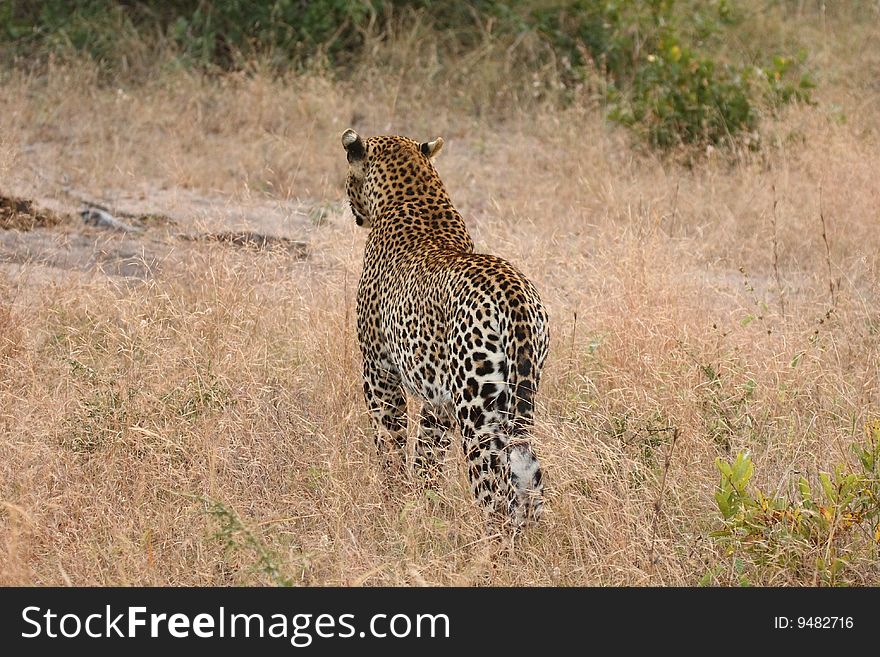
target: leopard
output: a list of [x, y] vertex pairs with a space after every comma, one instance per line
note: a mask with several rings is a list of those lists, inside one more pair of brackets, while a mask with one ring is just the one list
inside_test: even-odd
[[516, 530], [537, 523], [543, 515], [544, 489], [542, 466], [532, 445], [536, 393], [549, 347], [549, 317], [535, 285], [506, 259], [477, 251], [464, 219], [454, 205], [432, 161], [445, 144], [441, 136], [423, 143], [407, 137], [386, 135], [364, 138], [351, 128], [341, 135], [348, 165], [345, 189], [356, 225], [367, 229], [362, 271], [356, 294], [356, 332], [363, 363], [363, 393], [378, 452], [385, 464], [406, 462], [408, 430], [407, 395], [422, 401], [412, 463], [419, 480], [435, 487], [442, 463], [457, 433], [461, 440], [472, 497], [489, 522]]

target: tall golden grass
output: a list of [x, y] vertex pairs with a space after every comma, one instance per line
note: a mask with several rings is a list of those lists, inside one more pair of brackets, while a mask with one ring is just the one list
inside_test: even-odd
[[[0, 190], [71, 212], [78, 196], [113, 204], [122, 197], [186, 221], [214, 222], [230, 202], [258, 212], [268, 204], [295, 201], [305, 210], [287, 213], [283, 231], [310, 241], [311, 256], [299, 262], [282, 253], [249, 253], [148, 231], [142, 239], [141, 276], [125, 277], [102, 271], [99, 256], [123, 239], [70, 223], [29, 235], [25, 254], [20, 240], [0, 241], [0, 584], [161, 585], [270, 584], [282, 578], [301, 584], [694, 585], [709, 571], [715, 584], [736, 584], [741, 573], [709, 535], [721, 522], [713, 497], [719, 478], [714, 459], [749, 450], [762, 489], [790, 495], [798, 479], [854, 461], [848, 447], [880, 413], [879, 89], [854, 62], [878, 31], [871, 25], [803, 23], [822, 36], [812, 52], [821, 74], [816, 107], [794, 107], [766, 120], [763, 148], [756, 152], [709, 152], [689, 161], [639, 151], [587, 101], [564, 110], [544, 96], [529, 99], [504, 93], [504, 60], [488, 54], [455, 79], [403, 64], [409, 56], [430, 64], [430, 50], [403, 34], [346, 83], [317, 72], [275, 79], [259, 69], [215, 78], [185, 71], [159, 71], [139, 84], [108, 88], [86, 64], [52, 65], [38, 76], [5, 71], [0, 99]], [[552, 348], [540, 392], [534, 441], [546, 469], [547, 519], [509, 545], [488, 540], [469, 494], [460, 450], [451, 451], [439, 494], [387, 490], [377, 463], [361, 398], [353, 306], [365, 234], [355, 226], [344, 202], [341, 132], [352, 125], [363, 134], [394, 133], [447, 140], [437, 165], [479, 248], [509, 258], [536, 282], [552, 314]], [[800, 562], [748, 571], [758, 585], [812, 584], [816, 554], [805, 551]], [[876, 549], [848, 554], [847, 582], [880, 585]], [[96, 264], [66, 270], [45, 253], [80, 248]], [[182, 190], [200, 195], [197, 210]]]

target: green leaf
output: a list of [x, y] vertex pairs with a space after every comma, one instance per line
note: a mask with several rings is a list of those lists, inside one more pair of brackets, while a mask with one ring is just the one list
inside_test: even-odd
[[861, 445], [855, 443], [850, 446], [852, 450], [859, 460], [864, 469], [869, 472], [873, 472], [874, 466], [874, 453], [862, 447]]
[[724, 476], [729, 478], [732, 474], [732, 470], [730, 464], [724, 461], [719, 457], [717, 457], [715, 462], [718, 469]]
[[732, 479], [735, 487], [738, 492], [743, 492], [747, 484], [753, 475], [754, 467], [749, 456], [748, 452], [739, 452], [733, 467], [733, 474]]
[[812, 492], [809, 483], [805, 477], [801, 476], [799, 480], [798, 485], [800, 496], [803, 503], [812, 502]]
[[830, 502], [836, 502], [837, 498], [837, 492], [827, 473], [821, 472], [819, 475], [820, 482], [827, 500]]

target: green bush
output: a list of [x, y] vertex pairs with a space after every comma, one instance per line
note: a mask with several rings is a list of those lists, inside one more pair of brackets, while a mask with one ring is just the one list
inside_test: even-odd
[[17, 45], [19, 53], [28, 54], [40, 49], [56, 52], [68, 50], [86, 54], [96, 61], [115, 60], [124, 49], [122, 43], [137, 31], [126, 8], [122, 3], [110, 3], [100, 0], [45, 0], [41, 2], [12, 0], [0, 6], [0, 33], [5, 41]]
[[182, 11], [170, 25], [170, 35], [182, 53], [189, 59], [202, 65], [212, 64], [227, 68], [235, 66], [239, 57], [270, 56], [278, 66], [303, 61], [320, 52], [326, 53], [335, 64], [343, 63], [361, 47], [362, 37], [358, 29], [374, 11], [371, 3], [366, 1], [328, 0], [313, 1], [293, 0], [275, 0], [259, 3], [246, 0], [225, 0], [216, 2], [191, 2], [191, 11]]
[[637, 70], [629, 94], [619, 97], [610, 110], [610, 118], [630, 127], [646, 138], [652, 146], [669, 147], [681, 144], [717, 144], [725, 142], [735, 135], [751, 133], [757, 126], [758, 116], [749, 93], [749, 69], [739, 70], [727, 65], [719, 65], [711, 58], [698, 55], [672, 38], [662, 40], [656, 53], [648, 55], [644, 64]]
[[254, 57], [269, 57], [278, 66], [296, 65], [319, 53], [328, 55], [332, 62], [343, 63], [362, 46], [362, 28], [381, 3], [364, 0], [351, 2], [344, 0], [267, 0], [260, 2], [240, 0], [46, 0], [36, 3], [25, 0], [12, 0], [0, 7], [0, 38], [20, 53], [28, 54], [41, 49], [56, 52], [67, 50], [85, 54], [112, 69], [118, 68], [133, 40], [173, 43], [184, 64], [230, 69]]
[[812, 104], [811, 91], [816, 86], [808, 72], [800, 70], [806, 57], [806, 52], [802, 50], [795, 59], [778, 55], [774, 56], [769, 66], [763, 71], [766, 81], [764, 96], [767, 103], [771, 108], [777, 108], [788, 103], [797, 102]]
[[757, 69], [748, 63], [719, 61], [713, 53], [726, 30], [734, 29], [741, 19], [727, 0], [711, 2], [677, 2], [673, 0], [607, 0], [596, 2], [583, 0], [541, 9], [532, 13], [537, 28], [571, 64], [570, 84], [585, 80], [591, 71], [598, 71], [607, 84], [608, 117], [630, 128], [654, 146], [665, 148], [686, 144], [720, 144], [743, 140], [754, 145], [762, 104], [772, 108], [795, 101], [809, 102], [812, 82], [803, 71], [797, 83], [790, 81], [804, 62], [803, 55], [796, 60], [776, 55], [764, 69]]
[[[875, 563], [880, 542], [880, 420], [866, 425], [867, 438], [864, 444], [852, 444], [852, 450], [858, 461], [858, 468], [854, 471], [839, 465], [832, 472], [819, 472], [817, 486], [801, 476], [795, 493], [790, 499], [768, 495], [750, 486], [754, 465], [747, 453], [739, 453], [733, 462], [716, 461], [721, 477], [715, 499], [722, 518], [721, 528], [711, 534], [733, 559], [741, 583], [748, 583], [747, 571], [754, 571], [759, 579], [769, 571], [784, 571], [802, 583], [815, 582], [830, 585], [842, 585], [853, 583], [856, 571], [854, 567], [859, 561]], [[709, 583], [711, 572], [702, 583]]]
[[643, 62], [640, 52], [641, 44], [658, 39], [657, 26], [670, 13], [671, 3], [666, 0], [650, 0], [644, 3], [633, 0], [607, 0], [599, 1], [577, 0], [536, 9], [531, 15], [531, 21], [539, 32], [552, 44], [559, 55], [571, 63], [575, 75], [586, 66], [593, 66], [602, 72], [616, 88], [621, 89], [628, 85]]

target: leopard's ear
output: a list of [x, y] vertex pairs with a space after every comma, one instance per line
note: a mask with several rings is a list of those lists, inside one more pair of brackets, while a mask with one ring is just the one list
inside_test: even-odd
[[366, 153], [366, 149], [362, 138], [352, 129], [347, 129], [342, 136], [342, 144], [346, 151], [349, 162], [363, 159]]
[[441, 137], [437, 137], [435, 140], [428, 142], [424, 142], [420, 144], [420, 150], [428, 159], [435, 157], [443, 147], [444, 141]]

